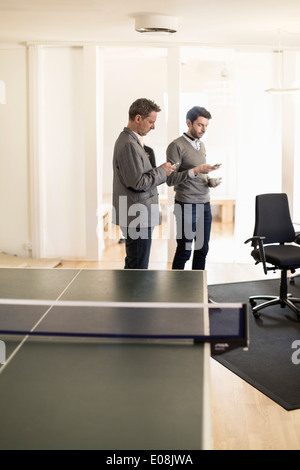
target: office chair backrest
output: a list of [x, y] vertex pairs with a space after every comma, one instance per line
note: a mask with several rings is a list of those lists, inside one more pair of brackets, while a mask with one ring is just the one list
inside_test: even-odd
[[267, 237], [263, 241], [264, 244], [280, 243], [289, 243], [295, 241], [295, 233], [290, 214], [288, 199], [286, 193], [275, 193], [271, 194], [256, 195], [256, 206], [254, 235]]

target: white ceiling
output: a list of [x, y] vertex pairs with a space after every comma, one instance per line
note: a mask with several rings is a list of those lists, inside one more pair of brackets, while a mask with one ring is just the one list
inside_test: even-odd
[[[120, 44], [144, 44], [153, 43], [183, 45], [246, 46], [273, 48], [279, 44], [279, 30], [281, 30], [280, 37], [281, 47], [300, 48], [300, 0], [208, 0], [204, 2], [200, 0], [32, 0], [0, 0], [0, 42], [5, 43], [42, 42], [40, 43], [56, 42]], [[136, 32], [134, 28], [134, 16], [149, 13], [177, 17], [179, 21], [178, 32], [170, 36], [152, 37]]]

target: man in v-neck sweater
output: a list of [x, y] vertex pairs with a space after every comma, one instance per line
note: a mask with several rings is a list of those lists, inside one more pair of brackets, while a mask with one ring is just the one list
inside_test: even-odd
[[[206, 153], [204, 144], [200, 140], [206, 131], [212, 115], [204, 108], [196, 106], [188, 111], [186, 118], [188, 128], [187, 132], [169, 144], [167, 151], [167, 161], [177, 166], [177, 170], [168, 176], [167, 185], [174, 186], [175, 194], [175, 208], [174, 212], [176, 219], [177, 233], [176, 237], [177, 246], [172, 265], [172, 269], [184, 269], [186, 263], [191, 257], [193, 241], [194, 247], [192, 269], [199, 270], [205, 270], [207, 252], [208, 254], [212, 219], [210, 203], [210, 188], [217, 187], [221, 182], [222, 178], [209, 178], [209, 173], [220, 168], [219, 164], [211, 165], [206, 162]], [[197, 228], [201, 226], [203, 230], [200, 237]]]

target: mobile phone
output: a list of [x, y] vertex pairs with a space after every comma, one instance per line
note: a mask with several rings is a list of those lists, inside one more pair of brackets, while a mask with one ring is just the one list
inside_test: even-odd
[[213, 165], [214, 167], [217, 166], [221, 166], [222, 164], [223, 163], [218, 163]]

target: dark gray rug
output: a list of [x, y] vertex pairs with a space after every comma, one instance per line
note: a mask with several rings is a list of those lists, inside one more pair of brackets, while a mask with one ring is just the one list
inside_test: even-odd
[[[250, 295], [262, 294], [277, 295], [279, 291], [279, 280], [272, 280], [245, 282], [208, 286], [209, 297], [218, 302], [237, 302], [248, 303], [250, 346], [248, 351], [237, 349], [226, 353], [220, 356], [212, 356], [216, 360], [287, 410], [300, 409], [300, 323], [292, 310], [278, 306], [272, 306], [262, 310], [260, 319], [254, 319], [248, 299]], [[300, 297], [300, 277], [296, 277], [294, 285], [289, 285], [289, 292], [296, 297]]]

